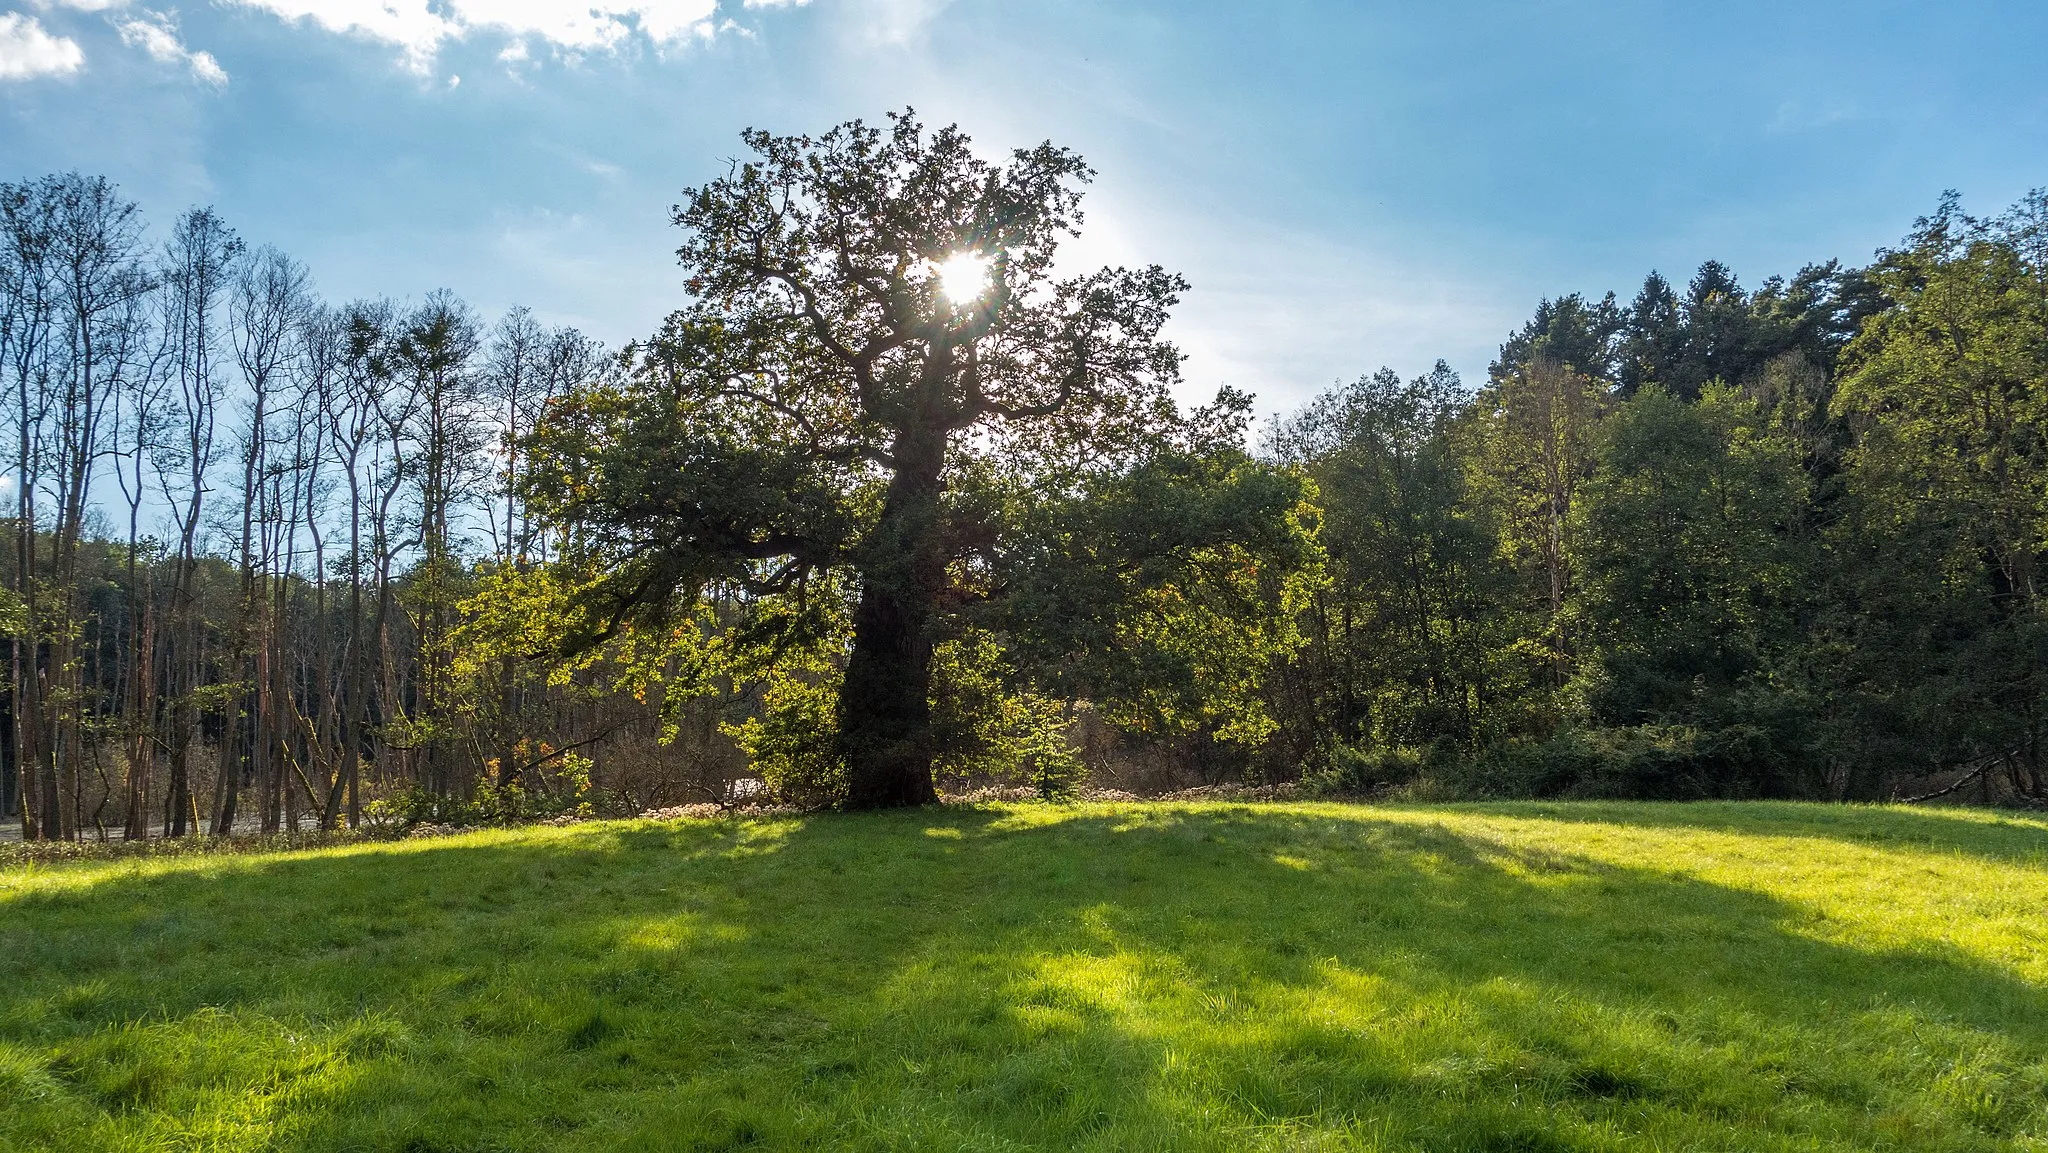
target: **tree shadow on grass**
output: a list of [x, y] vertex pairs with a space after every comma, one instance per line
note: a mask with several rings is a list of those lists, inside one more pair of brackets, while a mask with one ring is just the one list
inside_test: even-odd
[[0, 1146], [114, 1148], [177, 1134], [198, 1147], [394, 1150], [861, 1148], [1585, 1150], [1615, 1148], [2000, 1148], [2038, 1117], [2048, 1054], [2048, 1004], [2040, 990], [1954, 948], [1880, 952], [1832, 941], [1806, 910], [1767, 896], [1354, 810], [1161, 809], [968, 810], [685, 825], [629, 825], [124, 874], [0, 906], [0, 1093], [22, 1105], [0, 1120]]

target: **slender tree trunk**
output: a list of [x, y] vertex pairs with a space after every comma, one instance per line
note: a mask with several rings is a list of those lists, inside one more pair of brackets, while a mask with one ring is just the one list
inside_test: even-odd
[[276, 833], [280, 828], [282, 793], [281, 763], [277, 753], [277, 736], [274, 725], [276, 705], [268, 606], [265, 600], [264, 607], [255, 611], [254, 673], [255, 705], [251, 713], [251, 770], [256, 782], [259, 826], [263, 833]]
[[27, 610], [24, 636], [15, 642], [15, 723], [16, 765], [22, 791], [20, 815], [24, 840], [42, 839], [47, 808], [44, 787], [44, 723], [39, 665], [39, 637], [41, 632], [35, 569], [36, 542], [32, 479], [26, 474], [29, 455], [26, 406], [23, 400], [21, 466], [18, 473], [17, 552], [17, 582]]
[[[211, 835], [218, 837], [230, 835], [239, 814], [239, 798], [244, 776], [240, 753], [241, 735], [241, 718], [246, 700], [225, 698], [222, 707], [221, 730], [217, 753], [217, 771]], [[239, 670], [243, 664], [238, 658], [231, 667]]]
[[326, 571], [324, 567], [324, 545], [315, 527], [315, 574], [313, 617], [315, 638], [311, 658], [311, 691], [316, 698], [317, 717], [313, 733], [323, 793], [318, 812], [319, 828], [332, 831], [339, 823], [346, 780], [336, 673], [331, 638], [333, 627], [328, 608]]
[[192, 695], [203, 673], [203, 639], [194, 605], [197, 563], [193, 553], [193, 534], [197, 526], [188, 519], [182, 539], [170, 599], [172, 649], [167, 663], [166, 690], [171, 700], [165, 714], [165, 739], [169, 760], [163, 828], [166, 837], [182, 837], [196, 829], [195, 798], [191, 790], [190, 751], [198, 725], [197, 708]]
[[359, 526], [360, 504], [352, 478], [351, 491], [351, 566], [348, 595], [348, 639], [342, 654], [344, 691], [346, 698], [339, 711], [340, 772], [346, 777], [347, 819], [350, 828], [360, 827], [360, 784], [363, 738], [363, 727], [367, 724], [368, 670], [362, 603], [363, 579]]
[[[129, 730], [129, 779], [124, 838], [139, 839], [147, 836], [155, 763], [156, 662], [155, 658], [157, 627], [153, 596], [146, 589], [139, 599], [142, 619], [132, 625], [132, 646], [127, 725]], [[131, 581], [136, 580], [131, 563]]]

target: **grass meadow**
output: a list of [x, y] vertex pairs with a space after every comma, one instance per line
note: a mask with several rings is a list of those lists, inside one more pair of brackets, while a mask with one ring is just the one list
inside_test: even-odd
[[956, 807], [875, 815], [584, 824], [270, 855], [203, 855], [10, 867], [0, 874], [0, 1150], [347, 1150], [419, 1153], [600, 1150], [1416, 1150], [1481, 1153], [1617, 1150], [2048, 1150], [2048, 823], [1994, 813], [1764, 804], [1393, 806], [1189, 804]]

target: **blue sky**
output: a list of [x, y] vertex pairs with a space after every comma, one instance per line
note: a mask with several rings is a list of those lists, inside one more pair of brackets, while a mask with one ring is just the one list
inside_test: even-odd
[[1680, 281], [1709, 256], [1732, 263], [1747, 285], [1830, 256], [1860, 263], [1955, 187], [1975, 211], [1995, 211], [2048, 179], [2048, 3], [1722, 2], [1369, 3], [1031, 0], [226, 0], [154, 8], [139, 0], [0, 0], [0, 180], [72, 167], [113, 177], [160, 223], [190, 203], [214, 203], [249, 240], [276, 244], [305, 260], [330, 298], [452, 289], [490, 313], [518, 302], [615, 344], [651, 330], [681, 296], [666, 208], [737, 152], [740, 127], [803, 132], [913, 104], [928, 121], [958, 121], [992, 152], [1049, 138], [1081, 150], [1099, 170], [1081, 254], [1102, 262], [1163, 262], [1194, 282], [1172, 331], [1188, 351], [1191, 394], [1225, 382], [1255, 390], [1268, 411], [1384, 363], [1414, 373], [1440, 355], [1475, 379], [1501, 339], [1545, 295], [1614, 288], [1627, 297], [1652, 266]]

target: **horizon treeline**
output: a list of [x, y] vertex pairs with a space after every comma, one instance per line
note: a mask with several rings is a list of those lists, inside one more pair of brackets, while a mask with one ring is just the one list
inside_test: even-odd
[[[1454, 795], [1881, 798], [1946, 789], [1981, 799], [2047, 799], [2048, 629], [2039, 580], [2048, 531], [2048, 198], [2037, 192], [2001, 217], [1972, 219], [1951, 198], [1866, 269], [1824, 263], [1749, 290], [1711, 261], [1682, 288], [1652, 274], [1632, 301], [1571, 295], [1545, 301], [1472, 390], [1445, 365], [1409, 380], [1386, 369], [1329, 392], [1272, 426], [1258, 451], [1314, 481], [1325, 562], [1290, 633], [1253, 677], [1269, 735], [1256, 745], [1203, 732], [1110, 731], [1083, 701], [1052, 702], [1088, 777], [1137, 790], [1241, 779]], [[554, 400], [621, 370], [622, 359], [519, 308], [489, 321], [446, 292], [415, 303], [322, 301], [307, 269], [276, 249], [250, 245], [210, 209], [190, 209], [152, 237], [138, 208], [104, 179], [68, 173], [0, 187], [0, 377], [9, 482], [0, 603], [9, 661], [0, 730], [0, 806], [38, 838], [349, 827], [369, 818], [474, 819], [734, 798], [755, 776], [734, 737], [762, 714], [762, 689], [738, 683], [678, 710], [649, 685], [467, 645], [492, 576], [551, 564], [582, 529], [528, 513], [524, 449]], [[950, 788], [1026, 783], [1031, 770], [993, 755]]]
[[2043, 802], [2048, 643], [2040, 576], [2048, 551], [2048, 195], [2038, 191], [1992, 220], [1969, 217], [1952, 194], [1866, 269], [1819, 263], [1746, 292], [1728, 267], [1708, 261], [1683, 289], [1652, 273], [1633, 300], [1548, 299], [1508, 341], [1474, 393], [1444, 366], [1408, 382], [1386, 370], [1324, 395], [1272, 431], [1268, 450], [1312, 474], [1320, 489], [1331, 580], [1306, 618], [1307, 644], [1277, 679], [1293, 755], [1364, 783], [1421, 780], [1448, 795], [1885, 798], [1933, 794]]

